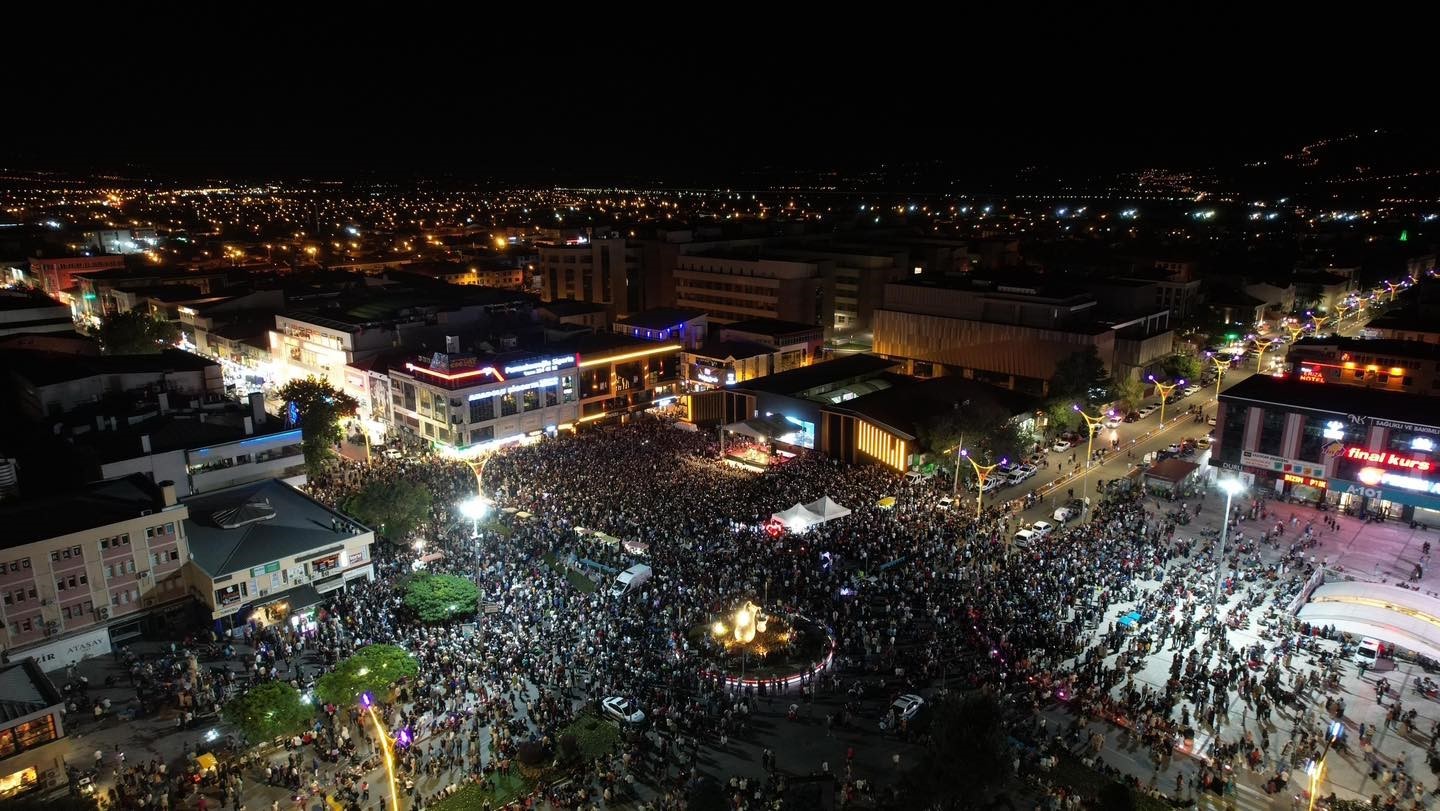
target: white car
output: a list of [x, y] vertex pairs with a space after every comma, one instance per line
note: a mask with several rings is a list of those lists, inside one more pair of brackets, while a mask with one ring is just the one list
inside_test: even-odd
[[1171, 443], [1166, 448], [1167, 452], [1174, 454], [1178, 454], [1181, 450], [1181, 445], [1178, 443]]
[[1057, 440], [1052, 446], [1052, 451], [1059, 453], [1063, 453], [1069, 451], [1073, 445], [1069, 441], [1061, 439], [1063, 440]]
[[1122, 417], [1116, 416], [1110, 416], [1104, 424], [1107, 429], [1117, 429], [1122, 424]]
[[646, 716], [634, 703], [623, 697], [613, 696], [602, 699], [601, 704], [603, 712], [623, 725], [627, 724], [634, 725], [642, 724], [645, 720]]
[[1025, 548], [1039, 537], [1034, 532], [1028, 529], [1021, 529], [1013, 535], [1011, 541], [1012, 545], [1021, 548]]
[[1034, 523], [1029, 528], [1031, 532], [1040, 537], [1044, 537], [1054, 530], [1054, 525], [1046, 521], [1041, 520]]
[[1146, 417], [1155, 412], [1159, 407], [1155, 405], [1147, 405], [1139, 409], [1139, 413], [1142, 418]]
[[942, 496], [937, 502], [937, 506], [942, 509], [950, 509], [954, 503], [954, 499], [950, 496]]
[[921, 696], [914, 694], [905, 694], [898, 697], [891, 705], [891, 709], [898, 720], [912, 720], [924, 706], [925, 702]]
[[1196, 385], [1191, 385], [1183, 389], [1183, 393], [1188, 396], [1188, 395], [1192, 395], [1199, 391], [1200, 387]]

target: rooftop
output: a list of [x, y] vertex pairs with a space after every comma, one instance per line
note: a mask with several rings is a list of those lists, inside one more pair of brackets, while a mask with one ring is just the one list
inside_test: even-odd
[[794, 369], [747, 381], [732, 387], [736, 390], [763, 392], [787, 396], [802, 396], [806, 392], [832, 385], [838, 385], [860, 378], [873, 377], [898, 365], [895, 361], [869, 354], [856, 354], [841, 358]]
[[738, 360], [770, 354], [776, 351], [772, 347], [751, 341], [721, 340], [708, 338], [703, 344], [691, 351], [691, 354], [701, 357], [716, 359], [732, 358]]
[[1274, 406], [1296, 410], [1312, 411], [1327, 415], [1354, 415], [1438, 427], [1440, 422], [1440, 398], [1354, 386], [1316, 383], [1301, 381], [1296, 378], [1253, 375], [1221, 393], [1221, 399], [1227, 401], [1244, 401], [1259, 406]]
[[0, 366], [19, 375], [32, 384], [37, 386], [50, 385], [102, 375], [141, 372], [161, 372], [198, 371], [217, 366], [215, 362], [178, 349], [164, 349], [160, 353], [139, 355], [84, 356], [51, 352], [39, 352], [18, 350], [0, 351]]
[[957, 376], [950, 376], [921, 380], [893, 375], [889, 387], [831, 406], [826, 410], [852, 413], [908, 435], [912, 439], [918, 438], [922, 425], [934, 417], [958, 408], [982, 412], [996, 407], [1012, 417], [1033, 412], [1041, 406], [1038, 398]]
[[27, 289], [6, 289], [0, 291], [0, 309], [5, 311], [44, 308], [65, 308], [65, 305], [40, 291]]
[[1307, 338], [1299, 340], [1291, 346], [1290, 351], [1298, 349], [1323, 349], [1332, 348], [1340, 352], [1361, 352], [1391, 356], [1432, 360], [1440, 360], [1440, 344], [1409, 340], [1395, 339], [1373, 339], [1338, 337], [1329, 338]]
[[0, 505], [0, 524], [7, 529], [0, 537], [0, 548], [10, 548], [33, 542], [98, 528], [138, 517], [145, 511], [158, 511], [163, 504], [159, 488], [144, 474], [131, 474], [123, 477], [90, 483], [78, 491], [57, 492], [43, 498], [21, 500]]
[[561, 318], [569, 316], [584, 315], [607, 311], [606, 305], [567, 299], [558, 299], [537, 305], [537, 308], [542, 308], [556, 317]]
[[27, 658], [0, 668], [0, 722], [9, 722], [42, 711], [49, 707], [63, 703], [64, 699], [34, 659]]
[[739, 332], [764, 335], [772, 337], [785, 336], [808, 332], [823, 331], [822, 327], [815, 325], [770, 318], [754, 318], [722, 325], [720, 331]]
[[244, 430], [244, 418], [252, 414], [251, 410], [237, 405], [233, 408], [222, 412], [207, 411], [205, 421], [201, 422], [196, 413], [159, 415], [132, 425], [122, 423], [116, 431], [90, 431], [74, 436], [76, 444], [95, 448], [102, 464], [143, 456], [140, 437], [149, 435], [152, 453], [195, 449], [232, 442], [254, 437], [266, 437], [286, 430], [281, 420], [271, 417], [263, 424], [254, 426], [254, 433], [248, 436]]
[[950, 290], [968, 291], [978, 294], [990, 294], [1030, 296], [1034, 298], [1060, 300], [1094, 298], [1084, 286], [1056, 280], [1042, 275], [1018, 272], [1004, 277], [988, 277], [977, 273], [961, 277], [926, 278], [918, 279], [909, 278], [892, 283], [900, 286]]
[[675, 308], [661, 307], [646, 310], [617, 319], [618, 324], [644, 329], [662, 329], [671, 328], [707, 315], [706, 311], [684, 308]]
[[1151, 465], [1145, 472], [1145, 476], [1173, 483], [1181, 482], [1199, 468], [1198, 464], [1177, 458], [1168, 458]]
[[1416, 308], [1406, 308], [1384, 314], [1370, 321], [1366, 326], [1371, 329], [1433, 333], [1440, 332], [1440, 320]]
[[[344, 527], [361, 525], [343, 514], [331, 510], [283, 481], [266, 480], [199, 495], [183, 501], [190, 512], [185, 524], [193, 561], [212, 578], [343, 543], [351, 535]], [[274, 517], [258, 518], [268, 512], [250, 505], [268, 504]], [[340, 522], [341, 530], [337, 532], [331, 520]], [[240, 524], [229, 529], [221, 525], [221, 521], [227, 524]], [[241, 510], [238, 516], [230, 511]]]

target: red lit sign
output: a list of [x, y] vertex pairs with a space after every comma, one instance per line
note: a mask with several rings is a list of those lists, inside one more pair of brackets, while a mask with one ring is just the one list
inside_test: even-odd
[[1406, 457], [1392, 452], [1380, 451], [1372, 451], [1362, 448], [1351, 447], [1346, 449], [1344, 454], [1346, 458], [1364, 462], [1420, 472], [1429, 472], [1434, 468], [1434, 463], [1428, 460]]
[[1300, 381], [1315, 383], [1324, 383], [1327, 381], [1321, 372], [1310, 370], [1302, 370], [1299, 376]]
[[1289, 483], [1307, 486], [1319, 489], [1328, 489], [1328, 484], [1327, 480], [1290, 473], [1286, 473], [1282, 475], [1283, 480]]

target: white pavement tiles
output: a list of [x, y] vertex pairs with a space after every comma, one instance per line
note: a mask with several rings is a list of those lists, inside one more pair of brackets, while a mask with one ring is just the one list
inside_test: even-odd
[[[1383, 786], [1384, 772], [1403, 762], [1409, 775], [1431, 792], [1440, 781], [1425, 759], [1433, 723], [1440, 722], [1440, 704], [1413, 691], [1412, 677], [1425, 675], [1417, 666], [1404, 662], [1386, 663], [1386, 669], [1361, 675], [1352, 663], [1342, 663], [1339, 691], [1305, 691], [1305, 703], [1313, 725], [1325, 723], [1325, 698], [1344, 698], [1347, 748], [1329, 755], [1320, 794], [1366, 801], [1393, 788], [1393, 781]], [[1286, 527], [1279, 552], [1263, 545], [1261, 555], [1266, 564], [1278, 560], [1312, 520], [1321, 542], [1305, 556], [1329, 562], [1330, 580], [1349, 578], [1395, 583], [1398, 579], [1440, 597], [1440, 569], [1428, 567], [1419, 581], [1408, 581], [1427, 541], [1440, 548], [1440, 533], [1396, 522], [1377, 524], [1304, 506], [1268, 502], [1269, 520], [1241, 521], [1238, 533], [1250, 540], [1282, 520]], [[1091, 723], [1085, 733], [1100, 732], [1105, 739], [1102, 760], [1173, 797], [1193, 798], [1190, 782], [1216, 745], [1215, 733], [1196, 720], [1195, 757], [1178, 753], [1158, 769], [1147, 747], [1127, 742], [1129, 734], [1106, 722]], [[1253, 772], [1241, 764], [1235, 796], [1223, 798], [1210, 794], [1197, 798], [1202, 806], [1301, 810], [1306, 806], [1304, 766], [1291, 772], [1290, 784], [1277, 794], [1267, 794], [1262, 788], [1274, 769]], [[1175, 538], [1198, 538], [1197, 550], [1189, 560], [1173, 560], [1165, 581], [1184, 574], [1206, 552], [1203, 530], [1218, 530], [1224, 499], [1213, 492], [1206, 497], [1200, 517], [1176, 531]], [[1276, 706], [1265, 726], [1270, 742], [1266, 766], [1271, 766], [1306, 711], [1291, 706]], [[1248, 730], [1259, 740], [1262, 724], [1232, 690], [1225, 721], [1220, 724], [1219, 741], [1234, 743]], [[1143, 667], [1134, 674], [1135, 687], [1164, 691], [1173, 654], [1170, 643], [1145, 658]], [[1385, 725], [1387, 709], [1395, 700], [1418, 715], [1411, 737]], [[1278, 640], [1260, 638], [1254, 617], [1247, 628], [1227, 632], [1231, 647], [1242, 649], [1258, 642], [1272, 650]], [[1372, 749], [1380, 764], [1381, 780], [1370, 779], [1371, 767], [1360, 745], [1359, 724], [1375, 730]], [[1067, 729], [1075, 717], [1066, 706], [1058, 705], [1047, 711], [1051, 730]], [[1297, 652], [1284, 676], [1287, 685], [1294, 672], [1316, 670], [1312, 655]], [[1097, 638], [1136, 604], [1132, 602], [1112, 607], [1095, 631]], [[1391, 686], [1383, 707], [1376, 703], [1375, 681], [1384, 676]], [[1149, 500], [1149, 506], [1166, 514], [1177, 505]], [[1324, 526], [1326, 516], [1339, 518], [1339, 531]], [[1249, 496], [1235, 498], [1237, 509], [1249, 509]], [[1163, 585], [1157, 581], [1139, 583], [1147, 593]], [[1207, 631], [1198, 631], [1195, 640], [1198, 646], [1207, 638]], [[1188, 706], [1193, 718], [1196, 708], [1183, 700], [1176, 708]], [[1123, 680], [1112, 693], [1118, 696], [1126, 685]], [[1104, 661], [1113, 666], [1117, 655], [1109, 654]], [[1177, 773], [1185, 787], [1176, 793]], [[1337, 651], [1338, 644], [1326, 642], [1324, 646]], [[1409, 797], [1400, 804], [1409, 808]]]

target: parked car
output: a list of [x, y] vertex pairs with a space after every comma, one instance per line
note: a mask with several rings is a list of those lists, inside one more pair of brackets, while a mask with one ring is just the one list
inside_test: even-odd
[[1057, 439], [1052, 446], [1052, 451], [1059, 453], [1067, 452], [1071, 449], [1072, 445], [1070, 441], [1063, 439]]
[[1037, 470], [1033, 465], [1020, 465], [1012, 468], [1007, 476], [1011, 484], [1017, 484], [1037, 474]]
[[1104, 424], [1107, 429], [1115, 429], [1119, 427], [1124, 417], [1117, 415], [1113, 415], [1108, 418]]
[[1202, 450], [1207, 449], [1211, 446], [1211, 440], [1209, 436], [1205, 436], [1197, 439], [1197, 448]]
[[1216, 424], [1216, 418], [1213, 416], [1207, 418], [1207, 423], [1210, 427], [1214, 427]]
[[937, 506], [942, 509], [950, 509], [954, 503], [954, 499], [949, 495], [943, 496], [937, 501]]
[[1131, 423], [1139, 421], [1142, 417], [1139, 411], [1131, 411], [1125, 415], [1124, 422]]
[[1181, 449], [1181, 445], [1178, 443], [1171, 443], [1166, 449], [1167, 453], [1176, 454], [1180, 453]]
[[1141, 418], [1147, 417], [1158, 409], [1158, 406], [1153, 404], [1144, 406], [1138, 411]]
[[1200, 390], [1200, 386], [1191, 384], [1183, 389], [1183, 394], [1187, 396], [1192, 395], [1196, 393]]
[[628, 698], [616, 696], [602, 698], [601, 705], [604, 714], [614, 719], [622, 725], [635, 725], [642, 724], [645, 720], [645, 714], [632, 702]]
[[1028, 529], [1021, 529], [1013, 535], [1011, 541], [1014, 546], [1024, 548], [1036, 540], [1037, 536], [1034, 532]]
[[1046, 521], [1041, 520], [1034, 523], [1028, 528], [1036, 535], [1042, 537], [1046, 536], [1054, 529], [1054, 525]]

